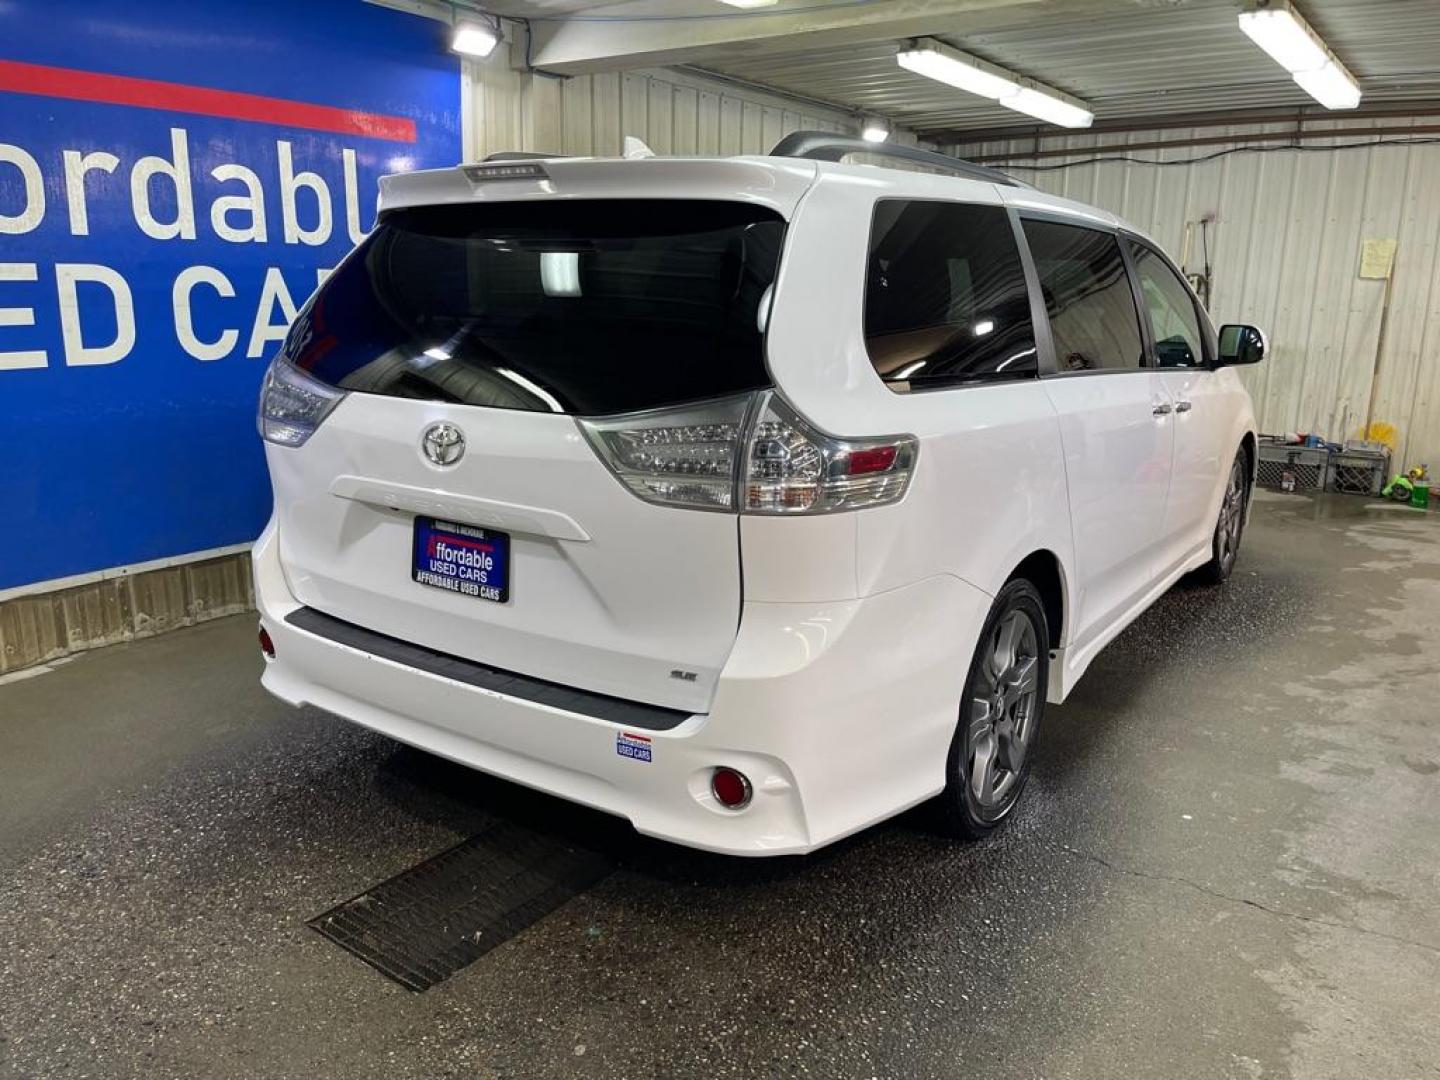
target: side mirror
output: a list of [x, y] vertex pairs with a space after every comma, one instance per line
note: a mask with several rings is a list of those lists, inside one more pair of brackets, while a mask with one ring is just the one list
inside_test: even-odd
[[1259, 363], [1266, 356], [1267, 342], [1264, 333], [1257, 327], [1245, 324], [1226, 324], [1220, 328], [1218, 366], [1247, 365]]

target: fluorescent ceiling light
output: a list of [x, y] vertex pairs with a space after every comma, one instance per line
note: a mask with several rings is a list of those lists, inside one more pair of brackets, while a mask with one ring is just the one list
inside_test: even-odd
[[1013, 94], [1019, 89], [1018, 84], [999, 69], [978, 59], [934, 41], [922, 41], [916, 48], [899, 52], [896, 57], [897, 63], [908, 70], [965, 91], [994, 100]]
[[1360, 103], [1361, 92], [1354, 78], [1333, 55], [1323, 41], [1287, 0], [1251, 0], [1252, 6], [1238, 15], [1240, 29], [1289, 73], [1298, 85], [1328, 109], [1352, 109]]
[[1343, 68], [1333, 61], [1327, 61], [1325, 65], [1313, 71], [1295, 73], [1291, 76], [1297, 84], [1327, 109], [1352, 109], [1358, 106], [1362, 95], [1358, 86]]
[[542, 287], [545, 295], [555, 297], [577, 297], [582, 295], [579, 267], [579, 252], [541, 252], [540, 257], [540, 268]]
[[862, 132], [862, 137], [865, 141], [878, 144], [884, 142], [888, 139], [890, 132], [888, 125], [884, 121], [872, 120], [867, 122]]
[[1095, 115], [1082, 102], [929, 38], [917, 43], [914, 48], [897, 53], [897, 63], [908, 70], [973, 94], [990, 99], [1005, 107], [1057, 125], [1072, 128], [1090, 127]]
[[507, 368], [497, 367], [494, 372], [537, 397], [548, 406], [554, 412], [562, 414], [565, 410], [555, 396], [528, 378]]
[[1068, 128], [1087, 128], [1093, 123], [1094, 115], [1090, 110], [1054, 95], [1029, 87], [1024, 87], [1016, 95], [1000, 100], [999, 104], [1047, 122]]
[[1240, 12], [1238, 17], [1241, 30], [1286, 70], [1292, 73], [1317, 69], [1328, 60], [1325, 47], [1292, 10], [1276, 8]]
[[499, 35], [496, 28], [487, 24], [467, 21], [456, 24], [452, 35], [450, 49], [458, 54], [482, 58], [489, 56], [499, 42]]
[[720, 1], [734, 7], [745, 9], [773, 6], [779, 0], [722, 0]]

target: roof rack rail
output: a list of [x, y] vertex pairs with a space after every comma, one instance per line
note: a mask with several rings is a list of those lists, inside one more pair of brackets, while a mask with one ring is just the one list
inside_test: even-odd
[[941, 153], [898, 145], [873, 143], [856, 138], [818, 131], [797, 131], [786, 136], [772, 148], [769, 156], [807, 159], [837, 162], [847, 155], [861, 153], [888, 157], [925, 165], [959, 176], [1015, 187], [1030, 186], [999, 170]]

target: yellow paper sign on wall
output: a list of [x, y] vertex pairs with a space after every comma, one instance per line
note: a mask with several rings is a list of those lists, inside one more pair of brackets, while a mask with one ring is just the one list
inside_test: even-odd
[[1363, 279], [1386, 279], [1391, 275], [1397, 244], [1396, 238], [1365, 238], [1362, 245], [1359, 276]]

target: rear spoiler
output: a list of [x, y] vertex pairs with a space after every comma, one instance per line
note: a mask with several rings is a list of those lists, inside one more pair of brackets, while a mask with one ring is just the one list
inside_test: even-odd
[[378, 215], [413, 206], [452, 205], [500, 200], [547, 198], [556, 196], [608, 198], [734, 198], [769, 206], [788, 218], [803, 193], [815, 181], [816, 163], [741, 156], [720, 158], [652, 157], [640, 159], [596, 159], [509, 152], [491, 155], [484, 160], [447, 168], [381, 176], [379, 183]]

